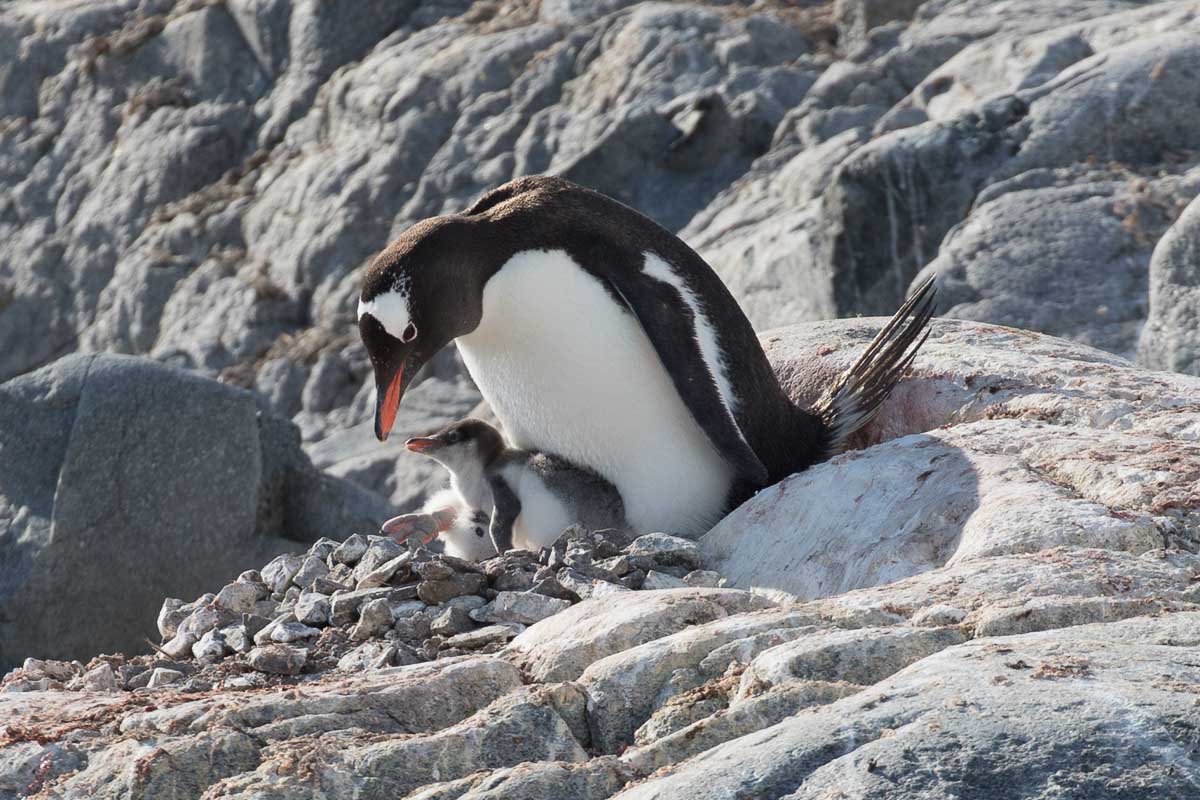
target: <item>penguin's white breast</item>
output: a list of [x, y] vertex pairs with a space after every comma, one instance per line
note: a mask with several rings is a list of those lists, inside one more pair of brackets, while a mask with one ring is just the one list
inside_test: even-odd
[[598, 280], [561, 251], [524, 251], [511, 258], [489, 281], [484, 290], [482, 321], [475, 331], [456, 340], [467, 367], [515, 445], [554, 453], [600, 473], [620, 489], [633, 528], [701, 534], [720, 517], [734, 472], [716, 450], [683, 401], [638, 320], [615, 301]]

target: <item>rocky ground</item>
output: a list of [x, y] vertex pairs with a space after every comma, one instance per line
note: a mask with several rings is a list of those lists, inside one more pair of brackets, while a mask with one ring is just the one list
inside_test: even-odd
[[[1127, 0], [838, 0], [834, 3], [412, 0], [342, 4], [304, 0], [20, 0], [0, 6], [0, 430], [0, 672], [0, 798], [565, 798], [1195, 798], [1200, 791], [1200, 143], [1200, 3]], [[694, 544], [659, 532], [633, 540], [573, 529], [554, 548], [471, 564], [371, 536], [385, 516], [414, 507], [443, 476], [398, 443], [472, 412], [488, 413], [451, 352], [435, 361], [408, 395], [388, 447], [369, 434], [373, 387], [352, 318], [360, 271], [373, 254], [412, 221], [461, 208], [491, 185], [531, 172], [555, 172], [615, 195], [677, 232], [717, 269], [754, 322], [782, 383], [806, 402], [857, 355], [881, 321], [820, 319], [890, 312], [913, 282], [937, 273], [943, 314], [907, 378], [852, 451], [762, 491]]]
[[[627, 541], [576, 529], [542, 554], [513, 553], [477, 566], [369, 537], [315, 542], [307, 554], [285, 555], [188, 604], [168, 599], [158, 618], [162, 642], [153, 656], [100, 656], [87, 663], [31, 661], [5, 678], [0, 701], [0, 797], [237, 797], [586, 798], [1015, 797], [1191, 798], [1200, 790], [1200, 447], [1200, 378], [1143, 370], [1113, 355], [1045, 335], [969, 322], [939, 321], [912, 374], [853, 451], [763, 491], [696, 543], [658, 534]], [[795, 396], [803, 398], [856, 353], [879, 322], [864, 319], [780, 329], [763, 335], [777, 371]]]

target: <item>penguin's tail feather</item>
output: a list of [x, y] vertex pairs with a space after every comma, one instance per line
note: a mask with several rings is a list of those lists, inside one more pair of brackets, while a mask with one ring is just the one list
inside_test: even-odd
[[844, 450], [850, 437], [873, 419], [894, 387], [910, 366], [930, 332], [929, 325], [936, 306], [936, 288], [933, 275], [919, 286], [877, 334], [854, 364], [840, 375], [815, 405], [814, 411], [824, 424], [829, 435], [823, 457], [828, 458]]

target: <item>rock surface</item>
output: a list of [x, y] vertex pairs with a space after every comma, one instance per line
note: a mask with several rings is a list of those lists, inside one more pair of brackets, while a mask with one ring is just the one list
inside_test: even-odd
[[[376, 526], [388, 510], [381, 498], [315, 470], [302, 452], [292, 424], [262, 409], [248, 392], [147, 360], [123, 356], [81, 355], [62, 359], [50, 366], [0, 385], [0, 648], [0, 665], [13, 666], [28, 654], [57, 658], [86, 658], [98, 651], [142, 652], [164, 594], [194, 596], [287, 547], [299, 549], [323, 535]], [[220, 595], [228, 613], [253, 612], [256, 589], [248, 596]]]
[[[0, 786], [16, 798], [33, 786], [51, 798], [93, 794], [103, 785], [114, 798], [173, 793], [181, 797], [303, 797], [330, 789], [363, 796], [554, 798], [567, 786], [583, 798], [930, 796], [969, 786], [1000, 796], [1038, 796], [1066, 784], [1097, 798], [1189, 797], [1200, 778], [1195, 739], [1200, 616], [1199, 378], [1142, 370], [1115, 356], [1046, 335], [942, 319], [907, 379], [862, 437], [865, 445], [761, 492], [698, 543], [658, 534], [637, 538], [573, 529], [539, 554], [515, 551], [479, 565], [423, 551], [399, 552], [378, 536], [316, 541], [306, 555], [284, 555], [191, 603], [168, 600], [159, 616], [165, 654], [133, 658], [102, 656], [85, 663], [29, 660], [0, 684]], [[782, 379], [802, 398], [854, 357], [877, 323], [862, 319], [791, 328], [764, 335]], [[715, 575], [725, 587], [635, 591], [620, 585], [631, 574]], [[480, 580], [474, 592], [424, 604], [417, 586]], [[331, 590], [329, 618], [299, 623], [323, 588]], [[274, 612], [230, 621], [225, 606]], [[383, 585], [353, 588], [387, 564]], [[182, 637], [190, 648], [176, 656], [171, 645]], [[214, 660], [201, 642], [225, 648]]]
[[[90, 606], [70, 617], [41, 614], [104, 569], [104, 590], [136, 574], [153, 605], [127, 617], [140, 636], [157, 614], [163, 644], [154, 655], [27, 659], [0, 682], [0, 797], [357, 798], [923, 798], [934, 796], [1192, 798], [1200, 785], [1195, 694], [1200, 637], [1200, 388], [1195, 379], [1136, 368], [1128, 362], [1195, 373], [1196, 100], [1200, 7], [1196, 2], [856, 0], [812, 4], [525, 0], [337, 3], [164, 0], [18, 1], [0, 8], [0, 371], [0, 394], [0, 547], [0, 631], [30, 620], [94, 623]], [[423, 552], [402, 553], [343, 515], [346, 490], [313, 472], [284, 416], [293, 420], [313, 465], [413, 508], [440, 477], [426, 460], [398, 458], [404, 437], [485, 409], [453, 352], [437, 357], [409, 392], [388, 447], [370, 436], [374, 384], [353, 324], [360, 269], [383, 244], [417, 219], [457, 209], [510, 176], [552, 171], [616, 195], [678, 232], [716, 267], [759, 329], [844, 315], [889, 313], [914, 279], [939, 274], [944, 312], [975, 322], [939, 321], [913, 371], [853, 451], [763, 491], [697, 544], [656, 533], [639, 545], [574, 530], [552, 548], [473, 565]], [[803, 325], [763, 335], [774, 364], [794, 397], [810, 399], [860, 351], [876, 320]], [[158, 576], [110, 554], [130, 519], [162, 523], [123, 551], [169, 544], [192, 588], [149, 588]], [[65, 355], [78, 351], [136, 353], [255, 391], [250, 395], [139, 362]], [[127, 364], [147, 377], [134, 395], [109, 372]], [[175, 399], [175, 417], [144, 410], [161, 392]], [[254, 554], [201, 577], [201, 570], [234, 551]], [[153, 480], [170, 488], [154, 496], [128, 490]], [[983, 323], [1027, 326], [1071, 341]], [[203, 410], [204, 426], [171, 426]]]

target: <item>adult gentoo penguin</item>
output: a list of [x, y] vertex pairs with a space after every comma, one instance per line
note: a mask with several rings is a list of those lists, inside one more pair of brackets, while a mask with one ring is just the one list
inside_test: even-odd
[[419, 368], [444, 346], [455, 340], [468, 370], [516, 447], [553, 453], [600, 474], [619, 489], [631, 528], [699, 535], [753, 491], [838, 453], [851, 433], [869, 420], [914, 356], [933, 309], [933, 287], [922, 286], [812, 410], [793, 405], [780, 386], [747, 318], [711, 267], [677, 237], [626, 205], [557, 177], [532, 177], [515, 180], [486, 194], [464, 212], [426, 219], [405, 232], [374, 259], [365, 276], [358, 311], [360, 333], [373, 365], [378, 392], [375, 430], [381, 441], [387, 437], [405, 389]]

